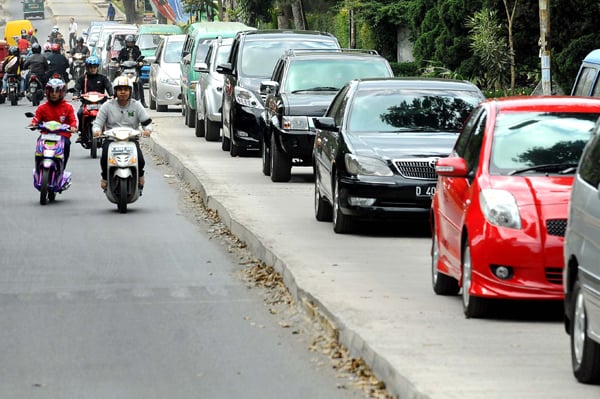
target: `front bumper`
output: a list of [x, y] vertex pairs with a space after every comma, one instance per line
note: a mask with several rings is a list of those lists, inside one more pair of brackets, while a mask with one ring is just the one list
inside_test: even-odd
[[233, 143], [242, 149], [259, 149], [261, 144], [263, 123], [261, 121], [261, 114], [264, 109], [242, 106], [236, 103], [234, 106], [233, 125], [233, 131], [231, 139]]

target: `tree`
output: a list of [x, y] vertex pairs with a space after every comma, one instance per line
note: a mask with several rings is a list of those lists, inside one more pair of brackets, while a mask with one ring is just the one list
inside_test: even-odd
[[515, 14], [517, 8], [518, 0], [514, 0], [512, 10], [509, 9], [509, 0], [503, 0], [504, 5], [507, 19], [508, 27], [508, 40], [510, 51], [510, 58], [511, 62], [510, 66], [511, 74], [511, 82], [510, 84], [511, 92], [514, 96], [515, 90], [516, 73], [515, 64], [515, 53], [514, 48], [513, 29], [513, 25]]
[[137, 23], [137, 19], [135, 5], [135, 0], [122, 0], [126, 16], [126, 20], [125, 23], [130, 24], [135, 24]]

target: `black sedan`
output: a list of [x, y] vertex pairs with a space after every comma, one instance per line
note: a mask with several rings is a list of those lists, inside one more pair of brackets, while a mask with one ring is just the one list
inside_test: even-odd
[[437, 179], [434, 167], [437, 159], [449, 155], [463, 123], [471, 111], [484, 97], [481, 91], [469, 82], [445, 79], [407, 78], [353, 80], [345, 85], [337, 94], [323, 117], [313, 118], [317, 131], [313, 151], [313, 166], [315, 177], [315, 216], [318, 221], [332, 221], [335, 233], [352, 233], [356, 219], [401, 218], [417, 216], [428, 217]]

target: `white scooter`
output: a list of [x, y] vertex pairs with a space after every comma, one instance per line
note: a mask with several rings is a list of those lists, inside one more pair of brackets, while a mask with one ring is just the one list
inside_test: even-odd
[[102, 137], [109, 141], [107, 156], [107, 187], [105, 193], [109, 201], [116, 204], [120, 213], [127, 213], [127, 205], [136, 201], [141, 194], [139, 184], [138, 155], [136, 146], [133, 140], [138, 140], [142, 132], [138, 130], [125, 127], [117, 127], [103, 132]]

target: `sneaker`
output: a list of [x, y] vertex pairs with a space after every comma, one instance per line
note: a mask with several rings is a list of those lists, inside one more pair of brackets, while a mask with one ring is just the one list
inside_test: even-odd
[[101, 179], [100, 185], [102, 190], [106, 191], [107, 187], [107, 180]]

